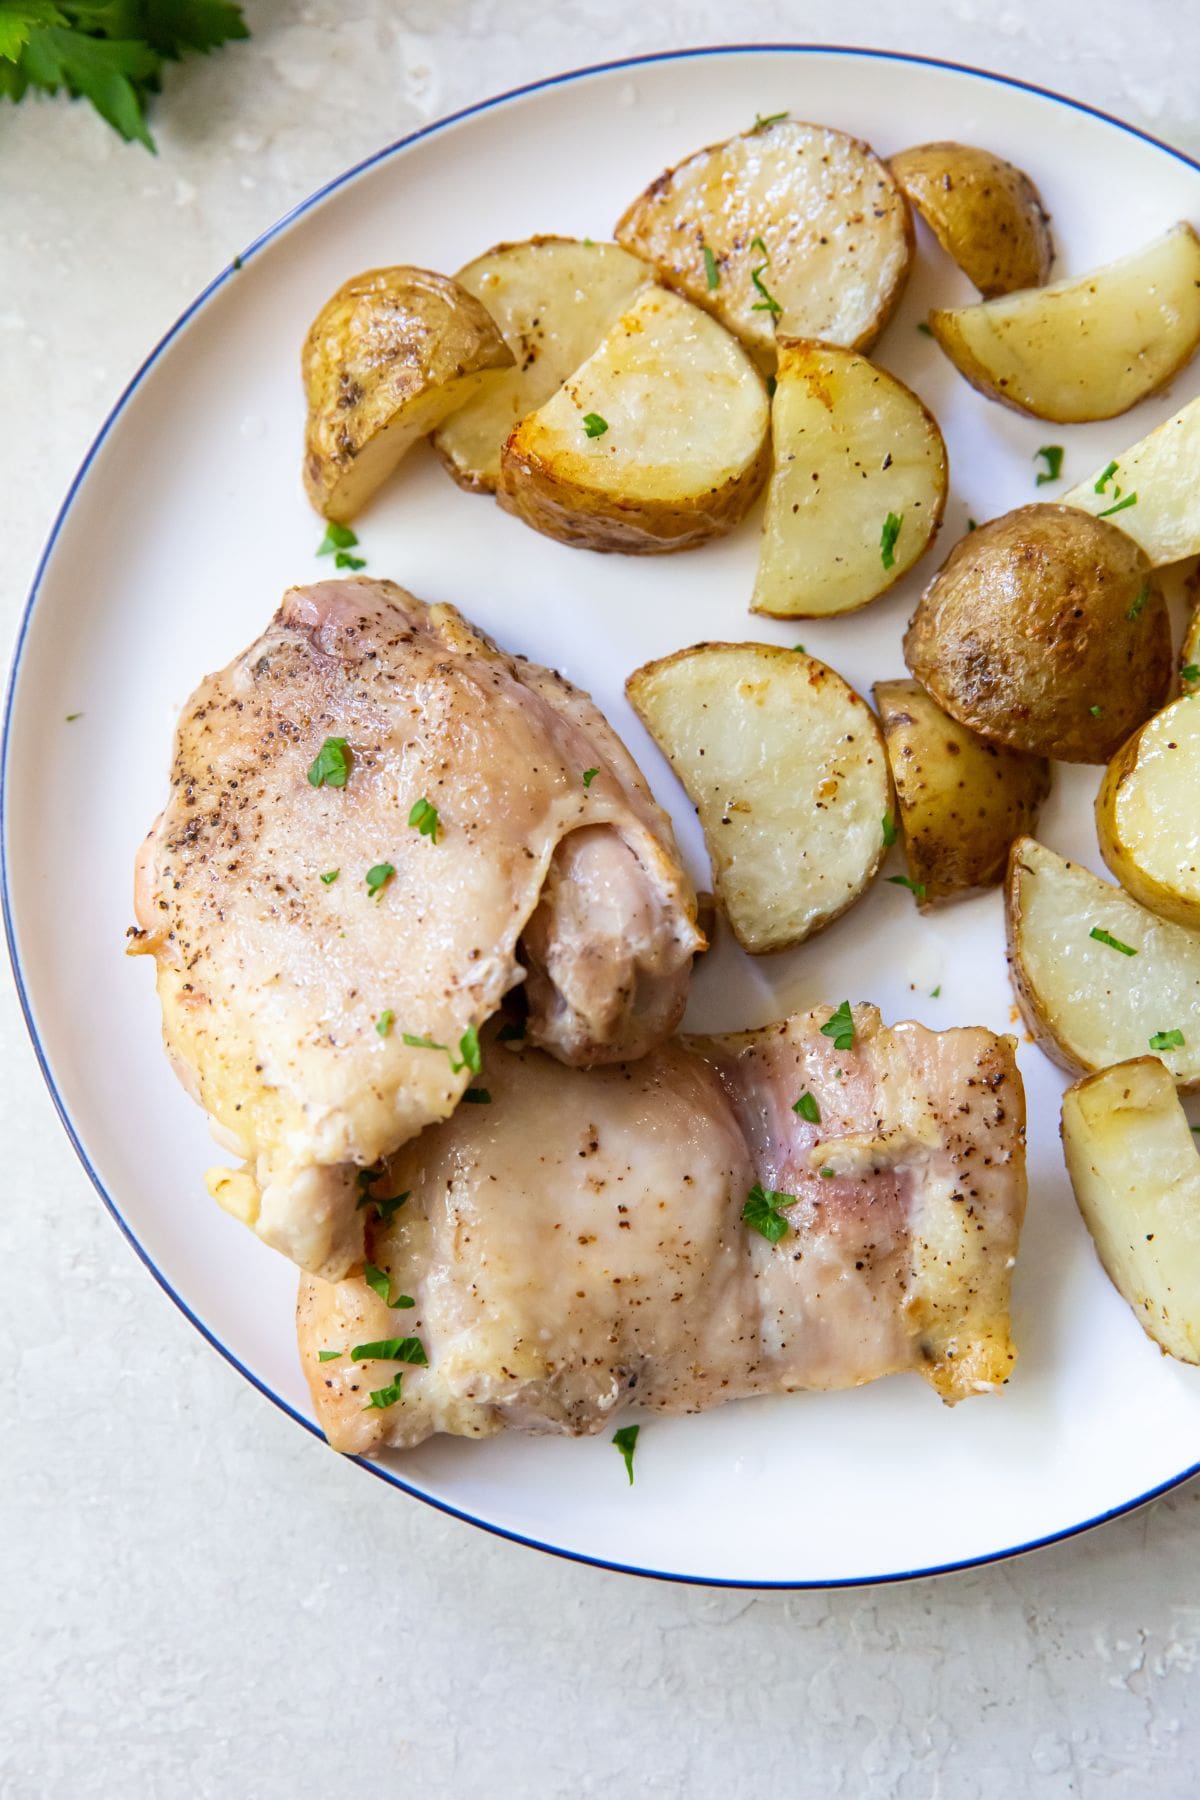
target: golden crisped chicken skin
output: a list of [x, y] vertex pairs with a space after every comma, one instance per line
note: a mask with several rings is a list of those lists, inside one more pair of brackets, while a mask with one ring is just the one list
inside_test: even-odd
[[[936, 1033], [912, 1022], [885, 1029], [874, 1007], [860, 1006], [834, 1034], [830, 1007], [740, 1036], [675, 1040], [635, 1064], [572, 1072], [537, 1051], [486, 1039], [486, 1097], [407, 1144], [367, 1186], [369, 1270], [335, 1283], [302, 1277], [298, 1310], [300, 1352], [319, 1420], [335, 1449], [366, 1454], [415, 1444], [437, 1432], [483, 1437], [507, 1428], [578, 1435], [601, 1431], [627, 1399], [661, 1412], [694, 1412], [749, 1394], [854, 1386], [898, 1370], [918, 1370], [948, 1403], [998, 1386], [1012, 1369], [1008, 1289], [1025, 1204], [1024, 1097], [1011, 1040], [974, 1027]], [[777, 1242], [744, 1219], [746, 1204]]]
[[265, 635], [193, 694], [178, 726], [169, 800], [137, 859], [135, 950], [155, 956], [167, 1052], [219, 1138], [246, 1166], [209, 1176], [215, 1196], [306, 1270], [341, 1276], [364, 1254], [358, 1172], [453, 1110], [480, 1069], [476, 1034], [509, 989], [529, 977], [529, 1039], [580, 1065], [642, 1055], [674, 1030], [684, 1009], [692, 954], [704, 944], [669, 824], [626, 750], [588, 697], [554, 673], [502, 653], [449, 606], [427, 606], [391, 583], [350, 579], [290, 591]]

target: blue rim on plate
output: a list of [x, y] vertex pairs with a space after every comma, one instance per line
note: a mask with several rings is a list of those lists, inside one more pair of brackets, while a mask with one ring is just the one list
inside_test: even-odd
[[[139, 385], [167, 347], [209, 300], [248, 260], [329, 195], [411, 145], [465, 119], [527, 95], [595, 75], [660, 63], [729, 55], [783, 54], [855, 57], [941, 69], [1039, 96], [1108, 124], [1148, 144], [1200, 173], [1200, 163], [1171, 145], [1109, 113], [1039, 85], [953, 61], [895, 51], [828, 44], [754, 43], [708, 46], [648, 54], [594, 64], [518, 86], [450, 114], [399, 139], [349, 168], [283, 215], [202, 290], [150, 352], [117, 399], [72, 480], [42, 552], [19, 625], [5, 698], [0, 756], [0, 906], [19, 1002], [43, 1079], [72, 1146], [110, 1215], [144, 1266], [188, 1321], [248, 1382], [311, 1435], [324, 1443], [320, 1429], [254, 1374], [195, 1315], [142, 1246], [90, 1162], [52, 1072], [36, 1026], [17, 947], [11, 907], [7, 793], [12, 714], [26, 637], [48, 563], [77, 495], [109, 433]], [[1062, 1542], [1126, 1514], [1176, 1488], [1200, 1471], [1200, 1461], [1133, 1499], [1058, 1532], [976, 1557], [922, 1568], [835, 1579], [777, 1581], [711, 1577], [627, 1565], [549, 1544], [484, 1520], [409, 1485], [392, 1470], [358, 1457], [350, 1458], [374, 1477], [438, 1510], [499, 1537], [574, 1562], [658, 1580], [714, 1587], [796, 1590], [863, 1587], [895, 1583], [978, 1568]]]

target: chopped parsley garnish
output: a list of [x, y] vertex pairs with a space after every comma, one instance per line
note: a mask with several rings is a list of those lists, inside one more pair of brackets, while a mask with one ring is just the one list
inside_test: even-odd
[[1095, 514], [1099, 518], [1104, 518], [1137, 504], [1138, 496], [1136, 491], [1118, 500], [1111, 506]]
[[751, 310], [765, 311], [777, 318], [782, 312], [782, 307], [766, 288], [761, 279], [762, 271], [768, 265], [764, 263], [751, 270], [751, 281], [762, 298], [754, 303]]
[[389, 1037], [394, 1020], [394, 1012], [390, 1009], [385, 1009], [380, 1014], [375, 1025], [376, 1032], [383, 1038]]
[[1182, 666], [1181, 678], [1184, 682], [1191, 683], [1200, 682], [1200, 665], [1192, 663]]
[[327, 527], [325, 535], [316, 553], [318, 556], [331, 555], [339, 551], [345, 551], [357, 545], [358, 541], [356, 534], [347, 526], [330, 522]]
[[1184, 1047], [1185, 1039], [1183, 1031], [1177, 1028], [1169, 1030], [1158, 1032], [1149, 1038], [1149, 1046], [1152, 1051], [1159, 1052], [1170, 1049]]
[[1089, 933], [1089, 937], [1117, 951], [1126, 956], [1133, 956], [1137, 954], [1136, 948], [1128, 945], [1100, 927], [1093, 927]]
[[792, 1110], [812, 1124], [820, 1124], [821, 1116], [817, 1101], [810, 1091], [805, 1091], [793, 1105]]
[[1043, 459], [1046, 465], [1045, 470], [1037, 474], [1036, 485], [1042, 485], [1060, 479], [1064, 453], [1063, 447], [1058, 445], [1046, 445], [1035, 451], [1034, 460]]
[[336, 882], [340, 873], [340, 869], [335, 869], [320, 874], [319, 878], [323, 885], [329, 886]]
[[447, 1045], [437, 1043], [428, 1037], [415, 1035], [406, 1032], [402, 1034], [403, 1043], [411, 1047], [416, 1047], [445, 1052], [449, 1055], [449, 1049]]
[[438, 809], [430, 803], [426, 797], [422, 797], [413, 804], [408, 817], [409, 826], [417, 829], [420, 835], [429, 837], [432, 843], [436, 845], [439, 823]]
[[903, 886], [909, 890], [919, 903], [925, 898], [926, 885], [903, 875], [897, 875], [887, 878], [890, 884]]
[[322, 1350], [318, 1352], [318, 1360], [322, 1363], [339, 1359], [345, 1352], [341, 1350]]
[[65, 722], [74, 722], [83, 716], [84, 716], [82, 712], [74, 712], [65, 716]]
[[[397, 1212], [410, 1197], [411, 1191], [404, 1191], [398, 1195], [374, 1200], [376, 1216], [380, 1223], [387, 1225]], [[411, 1307], [414, 1303], [409, 1297], [402, 1295], [395, 1298], [391, 1303], [395, 1308]]]
[[835, 1176], [835, 1171], [833, 1167], [827, 1165], [820, 1168], [819, 1173], [822, 1178], [831, 1178]]
[[613, 1443], [619, 1450], [624, 1460], [628, 1475], [629, 1485], [633, 1485], [633, 1459], [640, 1428], [637, 1424], [620, 1428], [614, 1434]]
[[1091, 716], [1099, 719], [1102, 715], [1103, 708], [1098, 704], [1093, 704], [1089, 709]]
[[428, 1359], [421, 1341], [414, 1337], [378, 1340], [353, 1347], [350, 1353], [353, 1362], [372, 1360], [390, 1360], [403, 1362], [415, 1366], [427, 1366]]
[[918, 321], [916, 328], [918, 332], [928, 337], [932, 338], [934, 334], [931, 326], [925, 321]]
[[595, 412], [591, 412], [583, 416], [583, 424], [586, 436], [590, 439], [596, 438], [607, 432], [609, 428], [607, 421]]
[[366, 559], [356, 556], [349, 552], [343, 551], [338, 551], [335, 556], [335, 568], [340, 569], [347, 569], [353, 572], [360, 571], [367, 566]]
[[352, 765], [353, 757], [345, 737], [326, 737], [319, 752], [307, 772], [308, 782], [315, 788], [326, 786], [337, 788], [345, 787]]
[[752, 131], [756, 133], [768, 127], [789, 117], [788, 109], [765, 117], [756, 114]]
[[854, 1026], [852, 1012], [848, 1001], [844, 1000], [820, 1029], [822, 1034], [832, 1039], [837, 1050], [851, 1050], [854, 1044]]
[[462, 1098], [465, 1103], [472, 1104], [490, 1104], [492, 1098], [489, 1090], [482, 1087], [468, 1087], [464, 1092]]
[[895, 844], [897, 835], [894, 822], [890, 814], [883, 816], [882, 823], [882, 832], [884, 847], [889, 848]]
[[583, 772], [582, 779], [582, 783], [585, 789], [589, 789], [592, 782], [599, 772], [597, 768], [589, 768]]
[[930, 997], [937, 998], [941, 996], [941, 986], [940, 984], [931, 990]]
[[707, 286], [710, 291], [714, 290], [718, 287], [720, 279], [720, 272], [717, 260], [712, 250], [707, 244], [702, 244], [702, 250], [705, 268]]
[[968, 532], [975, 532], [978, 528], [977, 521], [970, 517], [967, 518], [967, 528]]
[[1109, 481], [1116, 473], [1118, 465], [1116, 460], [1111, 460], [1101, 473], [1094, 484], [1094, 493], [1103, 494]]
[[765, 243], [761, 236], [754, 236], [750, 242], [750, 249], [758, 249], [768, 264], [770, 260], [769, 252]]
[[794, 653], [807, 654], [804, 644], [798, 643], [791, 647]]
[[388, 882], [395, 873], [394, 865], [387, 862], [382, 862], [372, 866], [367, 872], [365, 878], [368, 898], [377, 898], [381, 893]]
[[1140, 615], [1149, 597], [1150, 590], [1148, 585], [1144, 583], [1126, 613], [1126, 619], [1131, 622], [1135, 621]]
[[756, 1182], [750, 1191], [741, 1213], [742, 1221], [756, 1231], [772, 1244], [777, 1244], [786, 1234], [790, 1228], [779, 1207], [794, 1204], [796, 1196], [772, 1190], [766, 1190]]
[[521, 1041], [525, 1036], [525, 1025], [522, 1020], [506, 1022], [496, 1034], [498, 1042]]
[[880, 545], [882, 566], [886, 569], [891, 569], [895, 562], [895, 548], [902, 525], [902, 515], [898, 516], [889, 510], [881, 532]]
[[401, 1398], [403, 1376], [398, 1374], [394, 1382], [380, 1389], [371, 1392], [367, 1405], [363, 1410], [379, 1409], [384, 1410], [397, 1403]]
[[473, 1025], [468, 1027], [460, 1039], [459, 1050], [460, 1061], [451, 1060], [452, 1072], [456, 1073], [466, 1067], [472, 1074], [479, 1075], [482, 1069], [482, 1059], [477, 1030]]
[[[369, 1287], [390, 1307], [397, 1308], [414, 1304], [408, 1296], [399, 1295], [394, 1301], [390, 1297], [390, 1281], [387, 1273], [367, 1260], [363, 1267], [364, 1279]], [[400, 1198], [407, 1199], [407, 1194]]]
[[369, 1190], [373, 1184], [384, 1178], [385, 1170], [379, 1167], [367, 1167], [359, 1170], [356, 1179], [360, 1197], [357, 1203], [356, 1210], [360, 1209], [368, 1203], [371, 1197]]

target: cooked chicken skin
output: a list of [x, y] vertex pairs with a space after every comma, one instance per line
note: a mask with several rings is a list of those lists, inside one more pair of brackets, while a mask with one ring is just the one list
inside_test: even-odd
[[[578, 1435], [601, 1431], [626, 1400], [660, 1412], [695, 1412], [749, 1394], [854, 1386], [898, 1370], [917, 1369], [949, 1403], [1004, 1382], [1013, 1364], [1007, 1293], [1025, 1204], [1024, 1095], [1010, 1040], [976, 1027], [934, 1033], [912, 1022], [884, 1029], [874, 1007], [859, 1006], [849, 1051], [822, 1034], [830, 1008], [736, 1037], [677, 1040], [634, 1065], [571, 1072], [531, 1049], [488, 1043], [486, 1104], [469, 1105], [401, 1150], [370, 1189], [368, 1255], [391, 1285], [383, 1296], [359, 1274], [334, 1284], [302, 1277], [298, 1309], [300, 1351], [319, 1419], [335, 1449], [366, 1454], [416, 1444], [437, 1431], [483, 1437], [507, 1428]], [[741, 1220], [753, 1184], [772, 1190], [789, 1230], [775, 1245]], [[428, 1365], [351, 1356], [355, 1348], [405, 1336], [419, 1338]], [[817, 1124], [792, 1109], [805, 1092], [817, 1103]]]
[[[683, 1013], [692, 955], [704, 945], [670, 828], [626, 750], [588, 697], [553, 673], [502, 653], [449, 606], [427, 606], [390, 583], [351, 579], [290, 591], [267, 632], [226, 669], [200, 683], [178, 725], [169, 801], [138, 855], [135, 950], [155, 956], [167, 1052], [219, 1138], [247, 1167], [210, 1175], [211, 1191], [304, 1269], [337, 1278], [364, 1255], [357, 1174], [454, 1109], [474, 1075], [472, 1037], [524, 974], [518, 943], [530, 922], [530, 1038], [571, 1063], [639, 1057], [672, 1032]], [[308, 773], [328, 737], [346, 740], [351, 763], [344, 785], [313, 786]], [[436, 809], [436, 834], [408, 821], [419, 800]], [[584, 943], [579, 921], [602, 917], [604, 930]]]

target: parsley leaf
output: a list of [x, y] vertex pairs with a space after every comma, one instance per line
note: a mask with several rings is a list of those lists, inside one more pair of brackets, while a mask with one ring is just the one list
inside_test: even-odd
[[413, 804], [408, 817], [409, 826], [417, 829], [420, 835], [428, 836], [434, 845], [438, 840], [439, 816], [437, 808], [430, 803], [427, 798], [422, 797]]
[[637, 1424], [620, 1428], [614, 1434], [613, 1443], [619, 1450], [624, 1460], [628, 1475], [629, 1485], [633, 1486], [633, 1458], [640, 1429]]
[[1044, 459], [1046, 466], [1045, 470], [1037, 474], [1036, 485], [1042, 485], [1060, 479], [1064, 450], [1061, 445], [1046, 445], [1035, 451], [1034, 460]]
[[339, 1359], [344, 1353], [344, 1351], [336, 1350], [322, 1350], [318, 1352], [318, 1360], [322, 1363]]
[[367, 566], [366, 559], [354, 555], [346, 551], [338, 551], [335, 556], [335, 568], [340, 569], [348, 569], [352, 571], [358, 571], [363, 569]]
[[1150, 590], [1148, 583], [1143, 585], [1125, 614], [1127, 621], [1134, 622], [1140, 615], [1149, 597]]
[[[411, 1191], [405, 1191], [397, 1195], [374, 1200], [375, 1211], [378, 1221], [385, 1225], [389, 1223], [394, 1215], [410, 1197]], [[416, 1303], [408, 1297], [401, 1295], [392, 1300], [392, 1306], [398, 1308], [411, 1307]]]
[[389, 1037], [394, 1020], [394, 1012], [390, 1009], [384, 1009], [380, 1014], [375, 1025], [376, 1032], [383, 1038]]
[[[390, 1280], [386, 1272], [369, 1261], [365, 1261], [363, 1267], [364, 1279], [369, 1287], [391, 1308], [413, 1306], [413, 1302], [408, 1296], [398, 1295], [395, 1300], [390, 1298]], [[396, 1204], [408, 1198], [407, 1194], [400, 1197]]]
[[315, 788], [325, 787], [344, 788], [352, 767], [353, 757], [345, 737], [327, 737], [307, 773], [308, 782]]
[[599, 772], [597, 768], [589, 768], [583, 772], [582, 781], [585, 790], [590, 788], [591, 783]]
[[353, 1347], [350, 1353], [353, 1362], [372, 1360], [390, 1360], [403, 1362], [415, 1366], [427, 1366], [428, 1358], [420, 1340], [414, 1337], [377, 1340]]
[[590, 439], [598, 438], [609, 430], [608, 422], [595, 412], [591, 412], [583, 416], [583, 424], [586, 436]]
[[883, 816], [882, 823], [882, 832], [884, 847], [889, 848], [895, 844], [897, 835], [894, 822], [890, 814]]
[[1138, 496], [1136, 491], [1119, 500], [1109, 507], [1096, 514], [1097, 518], [1104, 518], [1137, 504]]
[[848, 1001], [844, 1000], [821, 1029], [821, 1034], [831, 1037], [837, 1050], [851, 1050], [854, 1044], [854, 1026], [852, 1012]]
[[394, 1382], [380, 1389], [371, 1392], [367, 1405], [363, 1410], [379, 1409], [384, 1410], [395, 1404], [401, 1399], [403, 1375], [397, 1375]]
[[1118, 939], [1103, 928], [1093, 927], [1089, 933], [1089, 938], [1104, 944], [1126, 956], [1133, 956], [1137, 954], [1137, 950]]
[[1103, 708], [1098, 704], [1093, 704], [1089, 709], [1090, 715], [1096, 718], [1102, 717]]
[[754, 236], [749, 243], [752, 250], [756, 249], [761, 253], [765, 260], [764, 267], [770, 260], [769, 253], [766, 245], [761, 236]]
[[977, 521], [970, 517], [967, 518], [967, 528], [968, 532], [975, 532], [978, 528]]
[[717, 260], [712, 250], [707, 244], [702, 244], [702, 250], [705, 268], [707, 287], [710, 291], [714, 290], [719, 286], [720, 278], [720, 272]]
[[1110, 479], [1115, 475], [1118, 465], [1116, 460], [1111, 460], [1101, 473], [1094, 484], [1094, 493], [1103, 494]]
[[757, 133], [774, 124], [789, 118], [789, 111], [785, 110], [774, 114], [765, 116], [756, 114], [752, 132]]
[[1181, 678], [1185, 683], [1193, 684], [1200, 681], [1200, 665], [1193, 663], [1188, 663], [1181, 668]]
[[1185, 1043], [1184, 1031], [1177, 1029], [1158, 1032], [1149, 1038], [1149, 1046], [1152, 1051], [1160, 1052], [1169, 1049], [1183, 1047]]
[[886, 878], [890, 884], [906, 887], [914, 896], [918, 903], [925, 898], [926, 890], [926, 885], [903, 875], [896, 875]]
[[827, 1165], [820, 1168], [819, 1175], [823, 1178], [830, 1178], [834, 1177], [836, 1172], [832, 1166]]
[[490, 1104], [492, 1098], [488, 1089], [480, 1087], [468, 1087], [464, 1092], [462, 1098], [465, 1103], [472, 1104]]
[[793, 1105], [792, 1110], [809, 1122], [815, 1124], [820, 1123], [821, 1115], [817, 1101], [810, 1091], [805, 1091]]
[[389, 862], [382, 862], [372, 866], [367, 872], [365, 878], [368, 898], [377, 898], [395, 873], [394, 865]]
[[895, 548], [902, 525], [902, 515], [899, 516], [889, 511], [882, 528], [880, 542], [882, 567], [890, 570], [895, 564]]
[[466, 1067], [472, 1074], [479, 1075], [482, 1069], [482, 1059], [477, 1029], [473, 1025], [468, 1027], [460, 1039], [459, 1054], [461, 1060], [457, 1061], [451, 1058], [451, 1071], [457, 1073]]
[[331, 522], [327, 526], [326, 533], [317, 550], [317, 556], [331, 555], [339, 551], [345, 551], [357, 545], [359, 541], [355, 533], [347, 526]]
[[340, 869], [335, 869], [320, 874], [319, 878], [323, 885], [329, 886], [336, 882], [340, 873]]
[[753, 303], [752, 310], [765, 311], [777, 318], [782, 312], [782, 307], [766, 288], [761, 279], [762, 272], [768, 265], [764, 262], [751, 270], [751, 280], [762, 299]]
[[742, 1221], [760, 1234], [771, 1244], [776, 1244], [787, 1234], [789, 1227], [788, 1222], [779, 1209], [781, 1205], [790, 1205], [795, 1203], [796, 1196], [772, 1190], [765, 1190], [759, 1183], [755, 1183], [748, 1195], [741, 1214]]
[[440, 1051], [448, 1053], [448, 1046], [436, 1042], [426, 1036], [419, 1036], [406, 1032], [402, 1034], [402, 1041], [408, 1046]]

